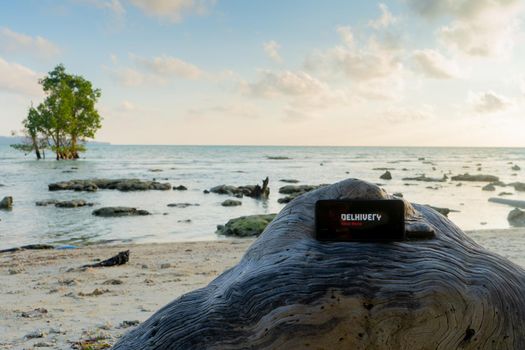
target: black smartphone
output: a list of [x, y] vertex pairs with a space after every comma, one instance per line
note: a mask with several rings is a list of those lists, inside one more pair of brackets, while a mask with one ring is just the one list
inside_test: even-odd
[[315, 214], [316, 232], [316, 239], [323, 241], [400, 241], [405, 240], [404, 203], [402, 200], [320, 200], [316, 202]]

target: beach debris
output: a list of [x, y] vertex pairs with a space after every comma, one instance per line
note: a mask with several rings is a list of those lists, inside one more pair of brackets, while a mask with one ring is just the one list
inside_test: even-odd
[[118, 279], [109, 279], [105, 281], [101, 284], [106, 285], [120, 285], [124, 283], [122, 280]]
[[161, 269], [166, 269], [171, 267], [171, 264], [169, 263], [162, 263], [160, 266]]
[[113, 340], [112, 336], [105, 330], [98, 329], [94, 330], [84, 331], [82, 336], [80, 340], [76, 342], [72, 342], [71, 348], [79, 350], [98, 350], [107, 349], [111, 348], [111, 344]]
[[276, 214], [262, 214], [258, 215], [241, 216], [237, 218], [231, 219], [224, 225], [217, 225], [217, 233], [222, 235], [231, 236], [244, 237], [248, 237], [259, 236], [264, 230], [269, 223], [275, 218]]
[[13, 197], [11, 196], [5, 196], [0, 202], [0, 209], [5, 210], [11, 210], [13, 207]]
[[496, 190], [495, 186], [491, 183], [488, 184], [482, 187], [482, 190], [485, 191], [494, 191]]
[[91, 268], [108, 267], [121, 265], [126, 264], [129, 260], [130, 250], [125, 250], [127, 251], [122, 251], [120, 252], [116, 255], [110, 258], [103, 261], [92, 264], [83, 265], [82, 268]]
[[99, 189], [105, 189], [123, 191], [134, 191], [157, 190], [171, 190], [171, 184], [145, 180], [135, 179], [89, 179], [87, 180], [73, 180], [54, 183], [48, 185], [49, 191], [71, 190], [76, 191], [82, 191], [93, 192]]
[[380, 176], [380, 179], [386, 180], [390, 180], [392, 179], [392, 175], [391, 175], [390, 171], [387, 170], [387, 171]]
[[187, 187], [183, 185], [177, 185], [179, 186], [175, 186], [174, 185], [173, 190], [183, 191], [187, 190]]
[[224, 194], [241, 198], [241, 197], [246, 196], [259, 199], [263, 199], [268, 198], [270, 191], [269, 186], [268, 188], [269, 179], [267, 176], [262, 182], [262, 186], [258, 185], [247, 185], [238, 187], [229, 185], [220, 185], [213, 187], [208, 191], [219, 194]]
[[39, 329], [36, 330], [31, 332], [25, 335], [25, 338], [28, 339], [44, 338], [46, 335], [46, 333]]
[[458, 175], [450, 177], [452, 181], [462, 181], [483, 182], [495, 182], [500, 181], [498, 177], [493, 175], [477, 174], [471, 175], [467, 173], [464, 174], [463, 174]]
[[282, 182], [287, 183], [299, 183], [300, 181], [296, 179], [281, 179], [278, 181]]
[[83, 297], [96, 296], [102, 295], [110, 292], [110, 290], [108, 289], [101, 289], [97, 288], [90, 292], [86, 293], [82, 292], [79, 292], [78, 295]]
[[119, 325], [118, 328], [126, 328], [133, 327], [141, 323], [140, 322], [139, 320], [124, 320], [126, 321], [122, 321]]
[[403, 194], [400, 192], [397, 192], [393, 193], [393, 196], [400, 197], [398, 198], [403, 198]]
[[48, 312], [48, 310], [44, 308], [37, 308], [30, 311], [24, 312], [22, 312], [20, 316], [24, 318], [40, 318], [47, 314]]
[[422, 175], [421, 175], [413, 177], [405, 177], [401, 179], [404, 181], [413, 181], [432, 182], [446, 182], [448, 178], [446, 175], [442, 175], [444, 176], [441, 178], [426, 177], [426, 175], [424, 174]]
[[487, 200], [490, 202], [491, 202], [508, 205], [516, 208], [520, 208], [525, 209], [525, 200], [516, 200], [500, 198], [494, 197], [492, 197]]
[[95, 216], [106, 217], [113, 217], [134, 216], [141, 216], [152, 215], [148, 211], [139, 209], [132, 207], [105, 207], [94, 210], [91, 214]]
[[511, 170], [516, 171], [518, 171], [522, 169], [517, 165], [513, 165], [511, 169]]
[[508, 213], [507, 219], [510, 225], [516, 227], [525, 227], [525, 211], [520, 210], [519, 208], [515, 208]]
[[47, 244], [30, 244], [28, 245], [21, 246], [19, 247], [11, 248], [0, 250], [0, 253], [6, 253], [15, 252], [23, 250], [36, 250], [49, 249], [53, 249], [56, 247], [55, 246]]
[[171, 203], [166, 205], [169, 207], [184, 208], [191, 206], [200, 206], [200, 204], [196, 203]]
[[222, 206], [229, 207], [234, 206], [238, 206], [242, 205], [242, 202], [238, 200], [229, 199], [225, 199], [221, 204]]

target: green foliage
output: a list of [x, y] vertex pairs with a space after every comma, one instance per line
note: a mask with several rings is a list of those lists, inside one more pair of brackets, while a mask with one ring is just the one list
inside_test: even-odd
[[[75, 159], [79, 157], [78, 153], [84, 151], [85, 147], [78, 143], [95, 137], [97, 130], [101, 128], [101, 117], [96, 109], [96, 104], [101, 95], [101, 90], [93, 88], [92, 83], [81, 76], [68, 74], [61, 63], [45, 77], [39, 81], [46, 95], [45, 100], [35, 108], [31, 105], [27, 117], [23, 122], [24, 132], [31, 141], [31, 150], [35, 150], [39, 159], [38, 149], [49, 146], [56, 153], [57, 159]], [[27, 150], [29, 145], [13, 145], [14, 149]]]

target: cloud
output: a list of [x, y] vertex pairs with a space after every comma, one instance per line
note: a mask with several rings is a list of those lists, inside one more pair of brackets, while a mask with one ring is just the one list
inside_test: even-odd
[[60, 49], [53, 43], [47, 39], [40, 36], [33, 37], [28, 35], [16, 32], [6, 27], [0, 28], [0, 51], [6, 53], [11, 53], [34, 54], [39, 57], [46, 58], [50, 58], [56, 56], [60, 53]]
[[377, 29], [385, 28], [389, 26], [397, 21], [397, 18], [392, 15], [388, 8], [384, 3], [380, 3], [379, 6], [381, 12], [381, 16], [375, 20], [371, 20], [368, 22], [368, 26], [372, 28]]
[[167, 83], [173, 79], [195, 80], [203, 78], [211, 78], [208, 74], [196, 66], [192, 64], [175, 57], [164, 55], [150, 58], [146, 58], [130, 54], [131, 60], [134, 64], [134, 67], [121, 67], [114, 69], [108, 69], [111, 73], [122, 86], [133, 87], [148, 85], [162, 85]]
[[203, 118], [220, 116], [221, 117], [253, 118], [260, 118], [260, 113], [258, 109], [254, 106], [242, 103], [236, 103], [234, 104], [216, 105], [211, 107], [197, 108], [192, 108], [187, 111], [187, 115], [192, 118]]
[[118, 106], [118, 110], [125, 112], [131, 112], [136, 110], [138, 108], [133, 103], [127, 100], [123, 100], [119, 107]]
[[126, 11], [120, 0], [76, 0], [76, 1], [97, 7], [98, 8], [107, 10], [111, 12], [116, 16], [119, 17], [123, 17], [126, 13]]
[[281, 63], [283, 60], [278, 51], [281, 47], [278, 43], [272, 40], [263, 44], [263, 48], [268, 57], [274, 61], [274, 62]]
[[356, 42], [355, 37], [349, 27], [339, 27], [337, 30], [344, 45], [339, 45], [335, 47], [307, 58], [304, 66], [309, 70], [327, 73], [337, 76], [343, 75], [355, 81], [363, 81], [377, 79], [384, 79], [400, 71], [402, 67], [400, 51], [397, 46], [392, 43], [389, 36], [384, 37], [387, 40], [380, 40], [374, 36], [370, 37], [365, 43], [360, 45]]
[[276, 72], [268, 70], [264, 70], [260, 72], [260, 79], [253, 83], [245, 84], [244, 91], [253, 96], [260, 97], [287, 96], [306, 96], [319, 94], [326, 90], [327, 86], [307, 73], [301, 71], [297, 72], [288, 71]]
[[519, 17], [523, 10], [523, 2], [519, 0], [465, 0], [461, 1], [425, 0], [408, 0], [409, 6], [417, 13], [428, 18], [453, 17], [452, 21], [438, 30], [438, 38], [446, 47], [471, 56], [498, 56], [509, 52], [513, 47], [519, 31]]
[[194, 14], [203, 15], [215, 4], [215, 0], [129, 0], [132, 4], [148, 15], [160, 18], [166, 19], [172, 22], [180, 22], [185, 15]]
[[43, 95], [42, 90], [37, 81], [43, 76], [20, 64], [8, 62], [0, 57], [0, 91], [18, 94], [26, 96], [39, 97]]
[[411, 123], [428, 120], [434, 118], [434, 108], [431, 106], [426, 104], [421, 106], [413, 106], [409, 107], [405, 106], [389, 106], [380, 114], [379, 118], [384, 120], [390, 123]]
[[461, 70], [455, 61], [446, 59], [446, 58], [436, 50], [428, 49], [422, 50], [415, 50], [412, 55], [412, 58], [415, 64], [415, 69], [420, 73], [430, 78], [439, 79], [449, 79], [463, 76]]
[[506, 110], [513, 105], [512, 100], [504, 96], [495, 93], [489, 90], [489, 91], [477, 93], [469, 92], [467, 100], [468, 104], [478, 113], [487, 114], [499, 112]]
[[194, 65], [178, 58], [164, 55], [148, 59], [138, 57], [134, 57], [134, 60], [142, 67], [146, 70], [160, 77], [164, 77], [168, 76], [191, 80], [198, 79], [204, 75], [204, 73], [201, 69]]

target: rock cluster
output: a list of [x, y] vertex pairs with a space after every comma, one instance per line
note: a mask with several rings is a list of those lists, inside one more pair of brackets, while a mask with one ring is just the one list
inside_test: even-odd
[[135, 179], [89, 179], [87, 180], [75, 180], [65, 181], [49, 184], [48, 187], [50, 191], [68, 190], [94, 192], [100, 189], [106, 189], [124, 191], [134, 191], [157, 190], [171, 190], [171, 184], [167, 183], [162, 183], [154, 181]]
[[499, 181], [499, 177], [492, 175], [479, 174], [471, 175], [467, 173], [464, 174], [457, 175], [451, 177], [451, 180], [456, 181], [463, 181], [484, 182], [495, 182]]
[[112, 217], [133, 216], [141, 216], [150, 215], [149, 211], [137, 209], [132, 207], [103, 207], [93, 211], [92, 214], [96, 216], [107, 217]]
[[269, 223], [275, 218], [276, 214], [264, 214], [260, 215], [256, 215], [242, 216], [237, 218], [231, 219], [224, 225], [217, 225], [217, 233], [228, 236], [245, 237], [259, 236], [264, 230]]

